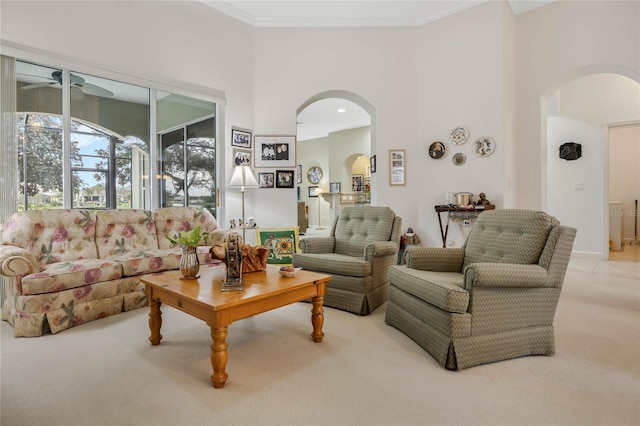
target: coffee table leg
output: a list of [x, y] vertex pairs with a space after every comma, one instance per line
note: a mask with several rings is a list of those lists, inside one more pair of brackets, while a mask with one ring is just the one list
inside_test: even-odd
[[317, 296], [312, 298], [312, 305], [313, 303], [311, 322], [312, 320], [313, 330], [312, 337], [314, 341], [318, 343], [322, 341], [324, 334], [322, 331], [323, 323], [324, 323], [323, 306], [324, 296]]
[[162, 303], [157, 299], [152, 297], [149, 300], [150, 311], [149, 314], [149, 326], [151, 334], [149, 340], [152, 345], [158, 345], [162, 338], [160, 331], [162, 323], [161, 312], [160, 308]]
[[211, 376], [211, 380], [215, 388], [223, 388], [228, 377], [227, 373], [225, 371], [228, 356], [226, 338], [228, 333], [227, 326], [219, 328], [215, 328], [211, 327], [211, 337], [213, 342], [211, 346], [211, 361], [213, 369], [213, 375]]

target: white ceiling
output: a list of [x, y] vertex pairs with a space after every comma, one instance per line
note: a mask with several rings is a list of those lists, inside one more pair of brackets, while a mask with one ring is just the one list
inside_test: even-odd
[[[378, 27], [419, 26], [483, 3], [490, 0], [419, 0], [415, 1], [393, 0], [343, 0], [339, 1], [325, 0], [272, 1], [268, 0], [257, 1], [239, 0], [222, 1], [210, 0], [202, 0], [204, 4], [248, 24], [257, 27], [337, 27], [344, 26], [355, 27], [359, 26]], [[553, 0], [509, 0], [508, 2], [515, 14], [519, 14], [548, 3]]]
[[[492, 0], [427, 0], [413, 1], [395, 0], [391, 1], [373, 0], [354, 0], [330, 1], [304, 0], [277, 1], [265, 0], [259, 1], [237, 0], [224, 1], [202, 0], [206, 5], [255, 27], [406, 27], [419, 26]], [[332, 132], [370, 125], [370, 117], [364, 110], [355, 104], [341, 99], [326, 99], [311, 104], [298, 115], [298, 141], [324, 137]], [[546, 4], [553, 0], [508, 0], [509, 4], [516, 15]], [[336, 109], [344, 107], [346, 112], [338, 113]]]

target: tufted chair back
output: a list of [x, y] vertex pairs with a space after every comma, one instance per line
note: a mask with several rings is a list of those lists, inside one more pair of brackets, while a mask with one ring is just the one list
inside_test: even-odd
[[335, 237], [335, 253], [351, 256], [359, 257], [363, 256], [365, 246], [371, 242], [380, 241], [393, 241], [392, 236], [394, 225], [395, 214], [389, 207], [367, 206], [356, 206], [344, 208], [340, 213], [335, 223], [330, 235]]
[[465, 251], [463, 268], [472, 263], [488, 262], [492, 263], [537, 264], [547, 241], [550, 231], [557, 221], [546, 213], [539, 211], [511, 209], [486, 211], [480, 214], [465, 243]]

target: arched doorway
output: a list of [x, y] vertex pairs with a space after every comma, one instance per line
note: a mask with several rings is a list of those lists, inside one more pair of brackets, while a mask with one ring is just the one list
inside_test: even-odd
[[[351, 166], [358, 157], [365, 156], [368, 165], [369, 158], [376, 153], [376, 130], [375, 109], [373, 105], [358, 95], [345, 91], [326, 91], [311, 97], [297, 109], [298, 126], [297, 153], [300, 177], [298, 182], [299, 190], [298, 198], [314, 208], [309, 208], [309, 224], [320, 224], [328, 228], [340, 207], [340, 193], [350, 193], [352, 188], [352, 173]], [[367, 197], [368, 202], [375, 200], [375, 182], [368, 167], [360, 173], [364, 182], [366, 176], [368, 189], [374, 188]], [[312, 195], [317, 185], [322, 191], [322, 196], [318, 199]], [[307, 176], [312, 169], [314, 179]]]
[[[577, 69], [567, 75], [547, 90], [541, 99], [541, 135], [543, 208], [564, 223], [570, 223], [578, 229], [574, 250], [602, 259], [607, 259], [609, 255], [609, 165], [609, 127], [622, 123], [640, 122], [640, 109], [636, 101], [640, 95], [640, 75], [625, 68], [613, 65], [599, 65]], [[575, 161], [567, 161], [559, 158], [559, 146], [566, 142], [576, 142], [582, 145], [582, 157]], [[636, 164], [635, 171], [640, 165]]]

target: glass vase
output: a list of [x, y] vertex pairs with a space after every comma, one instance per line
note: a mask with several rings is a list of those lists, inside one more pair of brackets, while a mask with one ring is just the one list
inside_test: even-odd
[[184, 246], [182, 248], [182, 255], [180, 263], [180, 270], [184, 278], [196, 278], [199, 270], [199, 261], [196, 252], [196, 247]]

